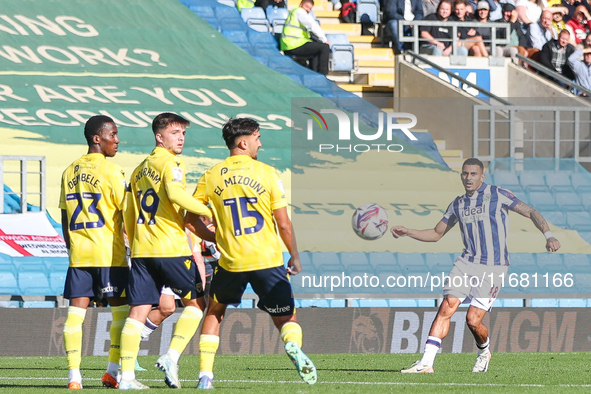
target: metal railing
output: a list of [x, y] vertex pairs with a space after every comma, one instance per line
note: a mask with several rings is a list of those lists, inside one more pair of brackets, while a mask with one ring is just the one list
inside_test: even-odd
[[[20, 200], [20, 213], [27, 213], [27, 206], [28, 196], [35, 195], [39, 195], [39, 202], [41, 211], [46, 211], [46, 161], [44, 156], [12, 156], [0, 155], [0, 183], [3, 187], [5, 183], [5, 174], [19, 174], [20, 191], [13, 191], [13, 194], [19, 196]], [[39, 175], [38, 191], [28, 191], [28, 175]], [[16, 171], [12, 170], [6, 170], [6, 161], [14, 161], [19, 162], [20, 170]], [[38, 162], [39, 171], [29, 171], [27, 163], [31, 161]], [[4, 206], [5, 196], [4, 189], [0, 192], [0, 213], [4, 213]]]
[[581, 92], [585, 93], [589, 96], [591, 96], [591, 90], [590, 90], [558, 73], [554, 70], [550, 69], [538, 62], [524, 56], [520, 54], [516, 54], [516, 57], [523, 62], [554, 79], [554, 80], [562, 82], [570, 88], [574, 88]]
[[[490, 43], [491, 47], [490, 53], [494, 56], [497, 45], [505, 45], [509, 44], [509, 38], [498, 38], [497, 34], [504, 30], [505, 37], [510, 37], [510, 23], [488, 22], [483, 23], [472, 21], [445, 21], [417, 20], [409, 21], [399, 20], [398, 28], [399, 32], [398, 38], [400, 42], [408, 42], [413, 43], [413, 51], [417, 54], [420, 50], [420, 43], [426, 44], [430, 39], [420, 38], [420, 28], [426, 26], [448, 27], [452, 29], [452, 37], [458, 37], [458, 28], [473, 28], [478, 29], [487, 28], [491, 28], [491, 40], [482, 40], [486, 43]], [[437, 41], [446, 42], [451, 42], [452, 46], [452, 54], [457, 56], [458, 43], [466, 40], [436, 38]], [[412, 36], [404, 36], [404, 26], [411, 26]]]
[[412, 57], [412, 61], [410, 63], [417, 66], [417, 60], [430, 66], [441, 72], [445, 73], [449, 77], [451, 82], [454, 79], [458, 80], [462, 85], [458, 87], [463, 90], [465, 85], [477, 90], [480, 93], [497, 101], [502, 104], [507, 105], [513, 105], [509, 102], [501, 98], [460, 76], [429, 60], [425, 57], [411, 51], [407, 51], [404, 55], [405, 61], [407, 55]]
[[507, 106], [493, 106], [475, 105], [473, 109], [473, 157], [478, 157], [484, 161], [490, 161], [502, 157], [525, 158], [551, 158], [558, 159], [571, 158], [579, 162], [591, 162], [591, 107]]

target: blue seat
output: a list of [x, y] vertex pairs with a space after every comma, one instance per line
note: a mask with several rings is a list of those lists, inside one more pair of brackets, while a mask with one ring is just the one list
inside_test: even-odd
[[579, 234], [584, 241], [590, 244], [591, 244], [591, 231], [578, 231]]
[[48, 276], [46, 272], [45, 267], [41, 267], [29, 265], [25, 265], [20, 267], [17, 275], [18, 279], [18, 285], [22, 296], [23, 295], [45, 295], [43, 296], [55, 295], [50, 286]]
[[374, 272], [377, 266], [388, 266], [397, 267], [398, 265], [395, 257], [393, 253], [389, 252], [373, 252], [369, 254], [369, 261], [370, 265], [374, 268]]
[[566, 211], [583, 211], [584, 209], [581, 200], [577, 194], [573, 192], [556, 192], [554, 195], [556, 203], [561, 210]]
[[532, 299], [531, 302], [531, 307], [537, 307], [550, 308], [557, 307], [559, 306], [558, 301], [558, 299]]
[[380, 8], [378, 0], [357, 0], [356, 23], [371, 23], [375, 24], [380, 23]]
[[271, 49], [277, 49], [278, 47], [277, 41], [274, 38], [270, 33], [256, 31], [252, 29], [248, 29], [248, 40], [252, 46], [258, 49], [263, 47]]
[[389, 307], [388, 301], [385, 299], [363, 299], [359, 300], [359, 307]]
[[264, 10], [260, 7], [254, 7], [250, 8], [244, 8], [239, 12], [244, 22], [251, 28], [257, 31], [262, 32], [270, 32], [270, 25], [266, 17]]
[[575, 307], [582, 308], [587, 307], [587, 299], [558, 299], [559, 307]]
[[567, 223], [569, 228], [579, 231], [591, 231], [591, 217], [589, 213], [585, 211], [581, 212], [566, 212]]
[[552, 192], [559, 191], [573, 192], [575, 191], [571, 183], [571, 180], [568, 174], [562, 173], [547, 173], [545, 176], [546, 184]]
[[60, 270], [51, 270], [49, 274], [49, 284], [51, 289], [52, 295], [62, 295], [64, 290], [65, 283], [67, 274], [67, 269], [66, 271]]
[[341, 271], [344, 271], [344, 267], [342, 265], [340, 261], [337, 253], [333, 252], [314, 252], [311, 257], [313, 266], [317, 269], [324, 267], [324, 268], [329, 267], [336, 269], [341, 269]]
[[266, 16], [268, 21], [272, 28], [272, 33], [277, 34], [281, 34], [286, 20], [289, 14], [288, 10], [284, 8], [279, 8], [269, 5], [266, 10]]
[[421, 253], [398, 253], [397, 258], [398, 264], [404, 272], [414, 272], [412, 273], [421, 272], [427, 272], [428, 268]]
[[571, 174], [571, 183], [573, 187], [579, 192], [587, 191], [586, 192], [591, 191], [591, 174], [587, 172], [585, 173], [575, 173]]
[[331, 44], [330, 49], [331, 53], [330, 70], [336, 72], [346, 72], [350, 73], [355, 70], [355, 64], [354, 47], [350, 44], [349, 40], [345, 34], [327, 34], [327, 39]]
[[14, 267], [0, 266], [0, 294], [7, 295], [19, 295], [21, 294], [20, 290], [17, 285], [16, 272]]
[[586, 191], [582, 192], [579, 192], [578, 194], [581, 200], [581, 204], [583, 205], [584, 209], [588, 211], [591, 210], [591, 191]]
[[197, 15], [203, 19], [206, 18], [212, 18], [212, 19], [216, 18], [214, 10], [212, 7], [205, 5], [190, 5], [188, 8]]
[[591, 264], [589, 260], [588, 255], [584, 254], [572, 254], [563, 254], [564, 265], [566, 266], [566, 270], [570, 272], [570, 271], [578, 273], [591, 273]]
[[329, 300], [323, 299], [303, 299], [299, 300], [295, 300], [296, 302], [296, 308], [316, 307], [323, 308], [328, 308], [330, 307]]
[[497, 299], [495, 302], [495, 306], [500, 307], [523, 307], [523, 299]]
[[562, 254], [538, 253], [536, 257], [537, 264], [539, 271], [544, 273], [548, 271], [553, 272], [557, 271], [564, 272], [565, 268], [562, 258]]
[[522, 172], [519, 177], [521, 186], [528, 192], [535, 191], [549, 191], [549, 189], [546, 185], [544, 177], [541, 173], [533, 172]]
[[236, 4], [234, 0], [218, 0], [216, 1], [222, 5], [229, 7], [236, 7]]
[[528, 194], [529, 200], [530, 205], [540, 211], [555, 211], [559, 210], [559, 206], [556, 203], [554, 196], [550, 192], [546, 191], [533, 191]]
[[23, 304], [23, 308], [55, 308], [56, 304], [55, 301], [25, 301]]
[[241, 15], [235, 7], [236, 6], [228, 7], [223, 7], [217, 6], [219, 7], [215, 7], [215, 15], [218, 20], [218, 21], [227, 20], [233, 20], [242, 21]]
[[309, 252], [300, 252], [299, 254], [300, 260], [302, 267], [302, 269], [307, 270], [313, 270], [314, 268], [311, 259], [311, 253]]
[[[522, 187], [517, 176], [514, 172], [494, 172], [494, 184], [501, 187], [508, 188], [512, 190], [517, 187]], [[485, 182], [492, 183], [492, 181], [489, 182], [485, 177]]]
[[245, 44], [250, 45], [248, 41], [248, 36], [243, 33], [245, 32], [238, 30], [228, 30], [224, 28], [222, 28], [222, 34], [232, 42], [236, 44]]
[[13, 261], [11, 256], [3, 254], [0, 254], [0, 267], [4, 267], [8, 266], [10, 267], [14, 267]]
[[340, 261], [342, 265], [346, 268], [352, 265], [359, 266], [365, 266], [369, 269], [371, 269], [367, 258], [367, 254], [362, 252], [344, 252], [340, 254]]
[[543, 215], [546, 220], [551, 223], [559, 227], [565, 228], [567, 227], [566, 216], [562, 211], [543, 211]]
[[512, 253], [510, 255], [511, 269], [521, 272], [531, 272], [537, 270], [537, 265], [533, 255], [530, 253]]
[[[420, 300], [412, 299], [392, 299], [388, 300], [388, 302], [389, 307], [407, 308], [411, 308], [418, 307], [418, 301]], [[434, 301], [430, 300], [433, 304], [432, 306], [434, 306]]]

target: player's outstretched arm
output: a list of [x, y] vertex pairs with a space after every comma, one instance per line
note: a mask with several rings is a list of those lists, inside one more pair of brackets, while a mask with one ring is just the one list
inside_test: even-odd
[[200, 218], [195, 214], [191, 212], [187, 212], [185, 219], [185, 227], [198, 236], [203, 240], [215, 243], [216, 241], [215, 236], [215, 232], [210, 231]]
[[530, 218], [536, 227], [543, 233], [547, 240], [546, 245], [546, 250], [549, 252], [554, 252], [558, 250], [561, 246], [559, 241], [555, 238], [550, 230], [549, 226], [545, 219], [538, 211], [526, 204], [521, 201], [519, 201], [511, 210], [522, 215], [527, 218]]
[[279, 234], [287, 249], [291, 256], [288, 265], [288, 271], [291, 275], [295, 275], [302, 271], [301, 263], [299, 258], [299, 254], [296, 241], [291, 222], [287, 213], [287, 207], [283, 207], [278, 209], [273, 210], [273, 215], [278, 227]]
[[438, 223], [436, 227], [432, 229], [419, 230], [413, 229], [409, 229], [403, 226], [396, 226], [392, 227], [391, 232], [394, 238], [398, 238], [407, 236], [420, 241], [425, 242], [436, 242], [442, 238], [452, 227], [447, 224], [442, 220]]
[[69, 226], [69, 222], [67, 212], [65, 209], [61, 209], [61, 221], [63, 233], [63, 237], [66, 245], [66, 247], [69, 251], [70, 247]]
[[166, 185], [167, 193], [170, 200], [184, 209], [189, 212], [192, 212], [198, 215], [203, 216], [210, 218], [212, 217], [212, 213], [210, 209], [202, 203], [192, 197], [179, 182], [168, 182]]

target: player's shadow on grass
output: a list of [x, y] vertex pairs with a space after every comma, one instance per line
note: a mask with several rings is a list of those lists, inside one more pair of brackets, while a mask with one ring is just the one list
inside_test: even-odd
[[[318, 371], [341, 372], [382, 372], [387, 373], [398, 372], [402, 371], [399, 369], [371, 369], [363, 368], [357, 369], [327, 368], [317, 368]], [[252, 371], [291, 371], [295, 368], [285, 367], [287, 368], [247, 368], [247, 370]]]

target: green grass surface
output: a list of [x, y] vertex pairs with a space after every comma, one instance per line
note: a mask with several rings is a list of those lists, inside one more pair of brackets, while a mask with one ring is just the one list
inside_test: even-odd
[[[319, 370], [318, 383], [312, 387], [302, 383], [286, 355], [220, 356], [216, 358], [214, 386], [217, 392], [236, 393], [322, 393], [327, 392], [352, 393], [382, 393], [386, 392], [419, 393], [530, 393], [591, 392], [591, 353], [495, 353], [489, 371], [482, 374], [471, 373], [476, 354], [441, 354], [437, 357], [434, 374], [400, 374], [400, 369], [410, 366], [420, 356], [411, 354], [350, 354], [310, 355]], [[38, 393], [65, 392], [67, 383], [67, 369], [65, 357], [32, 357], [22, 358], [2, 357], [0, 361], [0, 393]], [[83, 357], [84, 392], [106, 392], [100, 381], [107, 363], [106, 357]], [[168, 390], [163, 381], [163, 374], [153, 367], [157, 356], [139, 357], [140, 364], [149, 371], [136, 373], [138, 379], [155, 390]], [[180, 375], [184, 391], [195, 391], [199, 366], [199, 356], [183, 356], [180, 362]]]

